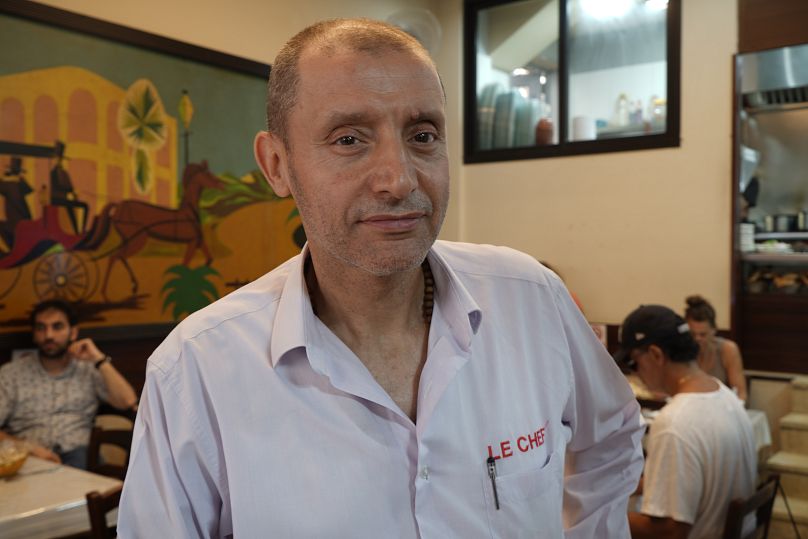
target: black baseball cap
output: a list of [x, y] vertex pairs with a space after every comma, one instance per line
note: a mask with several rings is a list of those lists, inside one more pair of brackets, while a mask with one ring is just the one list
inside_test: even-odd
[[689, 344], [693, 342], [687, 322], [670, 308], [660, 305], [641, 305], [626, 317], [622, 325], [619, 350], [615, 353], [614, 358], [621, 368], [633, 370], [634, 366], [630, 358], [630, 354], [633, 349], [653, 344], [660, 345]]

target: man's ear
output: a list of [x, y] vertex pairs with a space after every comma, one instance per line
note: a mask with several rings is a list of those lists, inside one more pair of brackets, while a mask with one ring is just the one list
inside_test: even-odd
[[649, 355], [655, 363], [655, 364], [660, 365], [664, 362], [665, 358], [665, 354], [663, 350], [659, 346], [655, 344], [651, 344], [648, 348]]
[[275, 134], [265, 131], [261, 131], [256, 136], [254, 142], [254, 152], [256, 161], [276, 195], [283, 197], [289, 196], [291, 192], [289, 186], [289, 156], [284, 142]]

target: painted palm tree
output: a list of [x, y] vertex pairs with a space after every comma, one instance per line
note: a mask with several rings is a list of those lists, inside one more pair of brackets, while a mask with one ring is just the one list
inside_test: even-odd
[[172, 317], [177, 321], [184, 315], [188, 315], [204, 307], [219, 298], [218, 292], [214, 284], [209, 280], [210, 276], [221, 276], [216, 270], [208, 266], [203, 265], [193, 269], [180, 264], [170, 267], [163, 275], [174, 276], [163, 285], [161, 294], [165, 296], [163, 302], [163, 313], [168, 307], [172, 307]]
[[134, 175], [137, 186], [141, 192], [147, 192], [153, 183], [154, 171], [148, 152], [160, 149], [166, 142], [167, 132], [166, 116], [161, 98], [152, 82], [146, 79], [139, 79], [129, 87], [126, 93], [124, 105], [120, 109], [118, 120], [118, 126], [122, 136], [134, 149]]

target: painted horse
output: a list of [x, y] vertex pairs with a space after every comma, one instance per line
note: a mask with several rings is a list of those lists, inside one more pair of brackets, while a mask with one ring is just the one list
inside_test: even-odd
[[137, 292], [138, 284], [136, 277], [127, 260], [142, 250], [150, 238], [162, 241], [187, 244], [182, 264], [187, 266], [197, 249], [201, 249], [206, 258], [206, 265], [210, 264], [212, 257], [204, 239], [199, 212], [199, 201], [203, 188], [222, 188], [225, 183], [209, 171], [207, 161], [201, 163], [191, 163], [186, 166], [183, 175], [183, 196], [178, 208], [174, 209], [134, 200], [125, 200], [107, 204], [95, 220], [85, 239], [75, 249], [88, 250], [97, 248], [108, 235], [111, 227], [120, 235], [121, 243], [110, 252], [101, 294], [107, 299], [107, 287], [112, 267], [116, 261], [120, 261], [130, 276], [133, 296]]

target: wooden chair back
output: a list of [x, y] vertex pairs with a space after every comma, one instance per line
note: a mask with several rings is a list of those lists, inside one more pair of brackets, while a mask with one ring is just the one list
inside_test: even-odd
[[[132, 430], [114, 429], [106, 429], [96, 426], [92, 428], [88, 449], [88, 458], [87, 467], [88, 471], [99, 474], [117, 478], [123, 480], [125, 476], [129, 460], [129, 456], [133, 434]], [[101, 458], [101, 450], [102, 446], [107, 444], [113, 445], [122, 449], [125, 453], [124, 461], [122, 464], [106, 462]]]
[[88, 446], [87, 465], [88, 471], [117, 478], [123, 480], [127, 469], [132, 439], [132, 431], [136, 415], [135, 410], [121, 410], [101, 401], [96, 414], [95, 425], [91, 432], [90, 441]]
[[122, 489], [122, 484], [102, 493], [97, 491], [92, 491], [86, 495], [87, 506], [91, 527], [90, 537], [93, 539], [111, 539], [117, 536], [116, 528], [110, 528], [107, 524], [107, 514], [119, 505]]
[[[723, 539], [767, 539], [773, 506], [779, 485], [779, 474], [772, 474], [751, 496], [745, 499], [733, 500], [730, 504], [725, 523]], [[757, 515], [755, 529], [743, 536], [743, 526], [745, 518], [751, 514]]]

